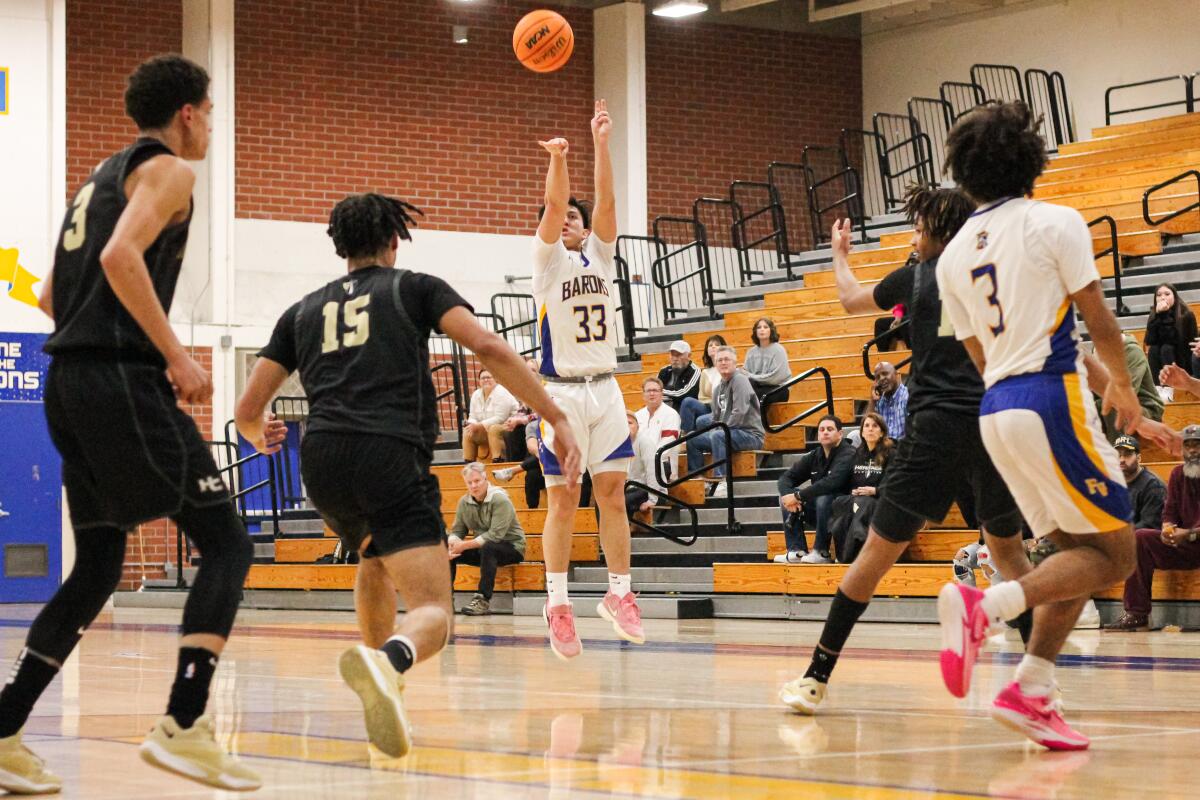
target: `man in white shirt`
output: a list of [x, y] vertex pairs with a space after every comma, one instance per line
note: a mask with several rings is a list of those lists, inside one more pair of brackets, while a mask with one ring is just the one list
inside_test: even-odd
[[[648, 452], [643, 459], [643, 467], [647, 476], [655, 476], [654, 455], [664, 443], [678, 438], [681, 424], [680, 417], [677, 411], [664, 401], [664, 388], [659, 378], [649, 377], [643, 383], [643, 398], [646, 405], [635, 413], [638, 424], [639, 436], [646, 444]], [[664, 476], [669, 477], [676, 472], [671, 465], [677, 460], [678, 450], [673, 450], [663, 454]]]
[[497, 384], [489, 370], [483, 369], [478, 374], [478, 387], [471, 396], [469, 416], [463, 429], [463, 448], [464, 460], [468, 463], [476, 461], [479, 447], [486, 444], [488, 455], [494, 462], [502, 461], [504, 456], [505, 422], [519, 409], [519, 403], [507, 389]]

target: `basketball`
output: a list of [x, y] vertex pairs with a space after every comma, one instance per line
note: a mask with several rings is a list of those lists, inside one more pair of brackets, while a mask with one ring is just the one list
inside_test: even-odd
[[556, 12], [544, 9], [531, 12], [521, 19], [514, 29], [513, 48], [518, 60], [526, 67], [534, 72], [545, 73], [557, 70], [567, 63], [573, 52], [574, 41], [572, 29], [564, 17]]

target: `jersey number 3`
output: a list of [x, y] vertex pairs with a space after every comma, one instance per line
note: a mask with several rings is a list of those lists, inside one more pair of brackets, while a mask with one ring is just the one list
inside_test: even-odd
[[591, 342], [604, 342], [607, 336], [606, 307], [602, 304], [596, 304], [591, 306], [581, 305], [573, 307], [573, 313], [577, 316], [580, 332], [576, 337], [576, 341], [580, 343]]
[[341, 336], [341, 345], [347, 348], [360, 346], [366, 343], [369, 337], [369, 316], [367, 308], [371, 296], [367, 294], [347, 301], [341, 305], [335, 301], [328, 302], [323, 306], [324, 328], [322, 347], [323, 354], [339, 350], [339, 328], [338, 321], [340, 308], [346, 330]]
[[1002, 306], [998, 298], [998, 288], [995, 263], [989, 263], [976, 268], [971, 271], [972, 282], [978, 282], [981, 278], [986, 276], [991, 281], [991, 292], [987, 298], [988, 303], [996, 308], [997, 314], [997, 321], [995, 325], [989, 325], [989, 329], [994, 337], [999, 335], [1005, 330], [1004, 313]]

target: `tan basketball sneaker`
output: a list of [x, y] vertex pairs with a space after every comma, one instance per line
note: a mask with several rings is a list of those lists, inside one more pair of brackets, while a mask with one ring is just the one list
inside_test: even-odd
[[0, 740], [0, 787], [12, 794], [41, 794], [56, 793], [61, 790], [62, 781], [59, 777], [46, 770], [43, 761], [22, 743], [20, 731], [13, 735]]
[[810, 716], [815, 714], [816, 709], [826, 696], [828, 684], [822, 683], [811, 677], [800, 677], [786, 684], [779, 691], [780, 700], [799, 713]]
[[344, 681], [359, 697], [362, 703], [369, 742], [390, 757], [401, 757], [408, 753], [412, 745], [410, 725], [403, 704], [404, 678], [392, 665], [384, 652], [362, 645], [357, 645], [344, 652], [339, 661], [339, 671]]
[[197, 719], [192, 728], [182, 729], [172, 716], [164, 716], [159, 719], [139, 748], [142, 759], [150, 764], [204, 784], [222, 789], [236, 791], [251, 791], [260, 788], [262, 784], [260, 777], [231, 754], [225, 752], [216, 741], [214, 722], [208, 714]]

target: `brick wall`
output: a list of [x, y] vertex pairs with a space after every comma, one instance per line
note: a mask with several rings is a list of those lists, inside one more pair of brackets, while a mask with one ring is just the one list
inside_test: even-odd
[[180, 50], [182, 38], [182, 5], [177, 0], [66, 0], [67, 190], [69, 200], [99, 161], [132, 142], [137, 129], [125, 114], [123, 97], [126, 77], [141, 61], [155, 54]]
[[[177, 529], [173, 523], [164, 518], [144, 524], [128, 538], [123, 578], [119, 586], [119, 590], [135, 590], [140, 587], [143, 570], [147, 578], [165, 578], [163, 564], [168, 561], [175, 563]], [[193, 417], [203, 438], [211, 440], [213, 432], [212, 409], [211, 402], [199, 405], [180, 405], [182, 409]], [[190, 347], [189, 352], [204, 369], [212, 373], [212, 347]]]
[[[360, 0], [354, 3], [288, 2], [281, 0], [239, 0], [236, 6], [237, 217], [325, 222], [334, 203], [347, 193], [372, 190], [403, 196], [426, 211], [421, 227], [494, 233], [530, 233], [543, 191], [546, 159], [535, 141], [562, 134], [572, 142], [573, 188], [586, 196], [591, 194], [592, 13], [576, 7], [564, 11], [575, 33], [575, 53], [564, 69], [540, 76], [518, 64], [511, 48], [512, 29], [524, 14], [546, 3], [503, 0], [474, 4], [412, 0]], [[454, 45], [450, 40], [454, 23], [469, 26], [470, 44]]]
[[835, 144], [841, 127], [860, 127], [862, 115], [861, 54], [858, 40], [668, 20], [646, 17], [648, 201], [651, 219], [658, 214], [690, 215], [693, 201], [700, 195], [726, 197], [733, 179], [765, 181], [767, 165], [774, 160], [799, 162], [804, 144]]

